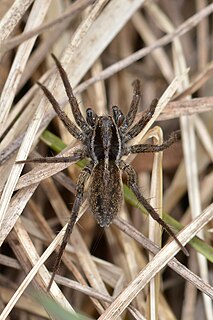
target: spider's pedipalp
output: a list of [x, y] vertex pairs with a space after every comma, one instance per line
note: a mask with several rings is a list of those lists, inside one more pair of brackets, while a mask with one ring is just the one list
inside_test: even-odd
[[87, 108], [86, 113], [86, 120], [89, 125], [93, 128], [94, 128], [96, 122], [97, 116], [97, 115], [92, 108]]
[[125, 117], [121, 110], [116, 106], [114, 106], [112, 107], [113, 117], [115, 122], [118, 127], [121, 127], [125, 119]]

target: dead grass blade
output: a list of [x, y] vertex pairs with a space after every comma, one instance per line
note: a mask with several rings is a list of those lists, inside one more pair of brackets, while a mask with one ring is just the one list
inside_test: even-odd
[[[1, 46], [2, 53], [4, 53], [7, 51], [12, 49], [23, 42], [49, 29], [49, 28], [57, 26], [57, 24], [61, 24], [63, 22], [67, 19], [68, 20], [75, 14], [84, 9], [88, 6], [94, 2], [94, 0], [81, 0], [76, 3], [71, 4], [65, 12], [59, 17], [53, 21], [44, 24], [36, 28], [35, 28], [31, 31], [25, 32], [22, 34], [6, 41], [1, 42]], [[19, 3], [17, 6], [18, 10], [23, 9], [27, 10], [27, 5], [34, 1], [26, 1], [26, 5], [24, 6], [22, 1], [23, 8], [22, 8]], [[17, 13], [16, 9], [13, 11], [16, 11], [16, 15], [18, 14]], [[5, 28], [8, 32], [9, 30]], [[4, 40], [0, 39], [0, 41]], [[0, 53], [1, 55], [1, 50]]]
[[[188, 281], [194, 286], [195, 286], [204, 293], [212, 299], [213, 297], [213, 289], [210, 285], [188, 269], [176, 259], [174, 257], [168, 264], [169, 268], [170, 267]], [[127, 234], [132, 238], [134, 239], [150, 252], [155, 255], [159, 252], [160, 252], [160, 248], [156, 246], [153, 242], [149, 241], [145, 236], [121, 218], [116, 218], [113, 223], [121, 230], [126, 234]]]
[[[39, 270], [39, 274], [41, 278], [39, 281], [40, 287], [42, 284], [42, 282], [47, 286], [50, 280], [50, 276], [46, 268], [43, 264], [55, 248], [55, 243], [57, 243], [59, 237], [62, 241], [62, 234], [60, 233], [46, 250], [41, 257], [39, 257], [34, 247], [21, 223], [21, 221], [17, 221], [15, 228], [15, 232], [21, 245], [24, 250], [25, 255], [21, 255], [21, 250], [19, 253], [20, 258], [26, 258], [26, 255], [30, 260], [30, 261], [33, 266], [22, 283], [18, 288], [4, 309], [0, 316], [0, 320], [5, 320], [16, 303], [28, 286]], [[53, 291], [55, 297], [58, 296], [62, 304], [63, 300], [63, 305], [66, 309], [71, 311], [73, 310], [70, 305], [57, 287], [53, 285], [50, 293], [51, 295]]]
[[[116, 299], [110, 306], [99, 318], [100, 320], [109, 319], [117, 319], [129, 304], [135, 297], [154, 276], [158, 272], [171, 260], [180, 248], [178, 246], [175, 241], [168, 244], [157, 254], [155, 256], [139, 274], [128, 286]], [[212, 219], [213, 209], [213, 205], [211, 205], [199, 216], [182, 231], [179, 234], [178, 238], [184, 245], [191, 239]]]
[[[194, 116], [188, 117], [183, 115], [180, 119], [183, 143], [184, 157], [186, 172], [190, 206], [193, 218], [201, 213], [201, 206], [198, 176], [197, 158], [196, 151], [196, 146], [194, 126]], [[186, 68], [186, 62], [183, 50], [181, 43], [179, 39], [175, 39], [173, 45], [173, 56], [175, 68], [176, 75], [181, 74]], [[155, 17], [161, 17], [157, 20], [161, 22], [161, 27], [169, 33], [174, 32], [175, 28], [172, 24], [155, 4], [151, 6], [151, 10]], [[200, 266], [200, 272], [203, 278], [203, 279], [207, 280], [208, 276], [207, 277], [208, 271], [207, 262], [204, 257], [200, 257], [198, 254], [198, 259]], [[210, 320], [209, 315], [211, 313], [213, 313], [212, 304], [209, 298], [204, 295], [203, 298], [204, 298], [205, 312], [208, 319]], [[185, 89], [189, 84], [189, 80], [188, 75], [185, 75], [184, 81], [181, 84], [178, 91], [180, 92]], [[212, 311], [209, 313], [210, 309]]]
[[89, 85], [93, 84], [97, 81], [106, 79], [116, 73], [122, 70], [140, 59], [141, 59], [149, 54], [153, 51], [172, 42], [175, 38], [179, 37], [187, 32], [192, 28], [196, 26], [202, 19], [209, 15], [213, 12], [213, 4], [211, 4], [198, 13], [191, 17], [180, 26], [174, 31], [158, 40], [151, 45], [140, 50], [112, 65], [104, 70], [97, 76], [90, 79], [84, 83], [80, 89], [82, 90]]
[[0, 25], [0, 39], [1, 41], [7, 39], [13, 30], [17, 25], [20, 20], [29, 7], [33, 2], [33, 0], [16, 0], [11, 7], [7, 12], [5, 15], [1, 20]]
[[[150, 198], [151, 198], [150, 203], [157, 211], [158, 215], [162, 218], [163, 212], [163, 188], [162, 171], [162, 167], [163, 153], [159, 152], [154, 155], [151, 183]], [[150, 287], [149, 285], [150, 290], [148, 298], [149, 298], [149, 310], [148, 314], [151, 319], [156, 319], [159, 312], [158, 311], [159, 302], [160, 294], [160, 274], [156, 274], [156, 275], [150, 282]], [[161, 237], [162, 235], [162, 231], [159, 225], [149, 216], [149, 236], [150, 240], [157, 244], [161, 248], [162, 241]], [[153, 139], [154, 144], [159, 145], [163, 143], [163, 133], [161, 127], [155, 127], [149, 131], [149, 134]], [[153, 257], [150, 253], [149, 257], [151, 262]]]
[[[3, 130], [6, 118], [8, 114], [13, 100], [15, 95], [16, 89], [27, 60], [31, 51], [33, 46], [36, 39], [34, 38], [23, 44], [19, 48], [12, 66], [8, 80], [5, 85], [3, 91], [1, 95], [0, 106], [0, 125], [1, 131]], [[17, 182], [22, 168], [16, 165], [11, 171], [3, 192], [0, 203], [0, 228], [6, 212], [12, 193]], [[28, 22], [26, 29], [27, 30], [40, 23], [44, 18], [49, 6], [50, 2], [49, 0], [45, 2], [38, 0], [34, 4], [30, 15], [31, 19]], [[32, 141], [31, 133], [25, 140], [25, 146], [23, 142], [22, 152], [19, 153], [22, 158], [30, 149], [30, 141]], [[35, 129], [34, 127], [36, 122], [35, 120], [31, 128], [34, 133]], [[42, 118], [42, 113], [38, 112], [37, 116]], [[17, 66], [22, 65], [21, 69]]]
[[[156, 143], [162, 139], [160, 131], [156, 127], [151, 129], [155, 120], [159, 122], [166, 140], [174, 130], [179, 129], [179, 119], [184, 117], [183, 139], [164, 152], [161, 164], [161, 154], [156, 154], [153, 162], [153, 154], [136, 155], [132, 164], [137, 173], [141, 192], [163, 216], [166, 222], [176, 230], [181, 229], [181, 225], [189, 225], [178, 235], [185, 243], [205, 225], [203, 241], [197, 237], [187, 245], [191, 257], [184, 257], [187, 268], [173, 257], [179, 249], [172, 241], [161, 249], [148, 238], [148, 218], [142, 214], [144, 210], [127, 187], [124, 175], [124, 196], [127, 203], [113, 222], [114, 226], [100, 231], [91, 215], [87, 200], [87, 186], [85, 190], [85, 198], [79, 214], [77, 226], [64, 253], [59, 273], [64, 276], [54, 278], [63, 288], [63, 294], [55, 283], [52, 287], [51, 296], [67, 309], [71, 309], [70, 304], [89, 318], [101, 318], [166, 319], [185, 318], [189, 311], [189, 319], [198, 320], [205, 317], [209, 320], [212, 313], [208, 303], [213, 297], [213, 289], [208, 280], [212, 265], [202, 261], [200, 268], [204, 274], [204, 280], [200, 278], [196, 260], [197, 251], [212, 262], [212, 222], [206, 223], [212, 216], [212, 172], [213, 146], [211, 137], [213, 133], [212, 60], [211, 54], [212, 37], [211, 16], [213, 12], [213, 4], [205, 0], [192, 2], [192, 6], [179, 1], [109, 0], [80, 0], [70, 4], [66, 1], [18, 0], [0, 1], [0, 42], [1, 108], [0, 117], [3, 122], [0, 144], [0, 171], [1, 219], [0, 239], [1, 288], [4, 305], [0, 302], [3, 312], [0, 319], [29, 318], [32, 314], [35, 319], [46, 315], [41, 312], [41, 307], [36, 311], [24, 291], [31, 285], [40, 292], [45, 291], [50, 278], [54, 258], [66, 227], [60, 229], [68, 220], [75, 195], [75, 186], [79, 171], [89, 160], [73, 165], [78, 159], [75, 155], [79, 146], [55, 117], [55, 113], [44, 98], [40, 89], [34, 83], [38, 80], [46, 85], [70, 118], [70, 106], [50, 55], [51, 51], [59, 58], [67, 72], [83, 114], [87, 107], [92, 106], [98, 115], [111, 114], [111, 106], [117, 105], [125, 116], [128, 110], [132, 95], [131, 83], [136, 79], [140, 79], [142, 84], [142, 97], [136, 120], [138, 121], [153, 98], [161, 97], [154, 117], [134, 142], [141, 143], [153, 136]], [[18, 159], [22, 160], [28, 157], [31, 151], [30, 158], [39, 157], [38, 153], [45, 157], [60, 152], [57, 156], [74, 155], [70, 163], [34, 165], [30, 172], [27, 164], [19, 181], [22, 165], [13, 163]], [[202, 215], [192, 221], [191, 211], [198, 211], [204, 208]], [[161, 289], [151, 279], [161, 272]], [[192, 203], [197, 196], [195, 206], [187, 205], [188, 194]], [[162, 206], [162, 179], [164, 183], [164, 197]], [[143, 287], [151, 285], [151, 294]], [[151, 225], [153, 239], [157, 235]], [[187, 178], [184, 166], [184, 158], [187, 165]], [[154, 258], [148, 263], [149, 252]], [[202, 294], [208, 297], [203, 304]], [[193, 99], [185, 98], [193, 93]], [[54, 250], [53, 258], [47, 259]], [[190, 75], [185, 71], [189, 65]], [[196, 141], [197, 152], [193, 150]], [[162, 245], [167, 240], [165, 234]], [[22, 44], [15, 49], [20, 40]], [[10, 9], [8, 3], [13, 3]]]

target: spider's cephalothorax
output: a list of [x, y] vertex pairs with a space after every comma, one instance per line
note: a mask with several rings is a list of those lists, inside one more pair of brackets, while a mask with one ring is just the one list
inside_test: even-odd
[[[51, 280], [48, 289], [50, 288], [55, 275], [59, 267], [62, 255], [74, 226], [83, 198], [85, 184], [89, 178], [89, 202], [91, 210], [100, 226], [104, 227], [109, 225], [118, 213], [122, 202], [122, 194], [121, 175], [123, 171], [126, 174], [129, 187], [134, 193], [138, 200], [145, 208], [150, 215], [174, 238], [181, 248], [184, 253], [188, 254], [187, 250], [181, 244], [169, 226], [160, 218], [155, 210], [143, 196], [140, 192], [138, 187], [136, 174], [133, 168], [121, 159], [124, 155], [148, 152], [158, 152], [167, 148], [173, 143], [179, 139], [179, 132], [175, 132], [161, 145], [145, 144], [127, 145], [127, 142], [137, 136], [152, 117], [154, 113], [157, 103], [157, 99], [154, 99], [149, 108], [135, 125], [133, 125], [141, 96], [140, 83], [137, 79], [133, 84], [134, 91], [132, 100], [129, 111], [125, 117], [117, 106], [112, 107], [112, 116], [98, 116], [90, 107], [86, 111], [86, 120], [82, 115], [68, 79], [67, 75], [61, 64], [56, 57], [52, 54], [64, 85], [77, 126], [72, 122], [60, 108], [58, 103], [48, 89], [40, 83], [38, 83], [59, 117], [73, 137], [81, 141], [82, 147], [78, 153], [79, 159], [89, 158], [90, 162], [80, 173], [76, 187], [76, 194], [69, 222], [54, 266]], [[74, 157], [53, 157], [49, 158], [40, 158], [18, 162], [18, 163], [35, 162], [47, 162], [51, 163], [60, 162], [72, 162]]]

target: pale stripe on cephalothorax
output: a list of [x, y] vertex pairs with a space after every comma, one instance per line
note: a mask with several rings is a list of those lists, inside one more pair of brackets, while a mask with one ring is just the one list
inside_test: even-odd
[[95, 128], [93, 131], [93, 133], [91, 139], [91, 147], [90, 145], [91, 158], [94, 164], [97, 164], [98, 162], [97, 156], [96, 156], [94, 148], [94, 144], [96, 132], [97, 124], [98, 126], [98, 121], [96, 121]]
[[118, 140], [118, 153], [116, 157], [116, 160], [115, 161], [117, 165], [120, 161], [122, 154], [121, 156], [122, 147], [121, 143], [121, 139], [120, 135], [119, 130], [116, 124], [115, 123], [116, 132]]

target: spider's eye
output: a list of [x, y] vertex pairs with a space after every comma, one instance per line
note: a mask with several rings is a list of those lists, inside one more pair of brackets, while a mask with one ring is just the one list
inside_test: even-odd
[[88, 124], [92, 127], [94, 127], [97, 117], [97, 114], [90, 108], [89, 107], [86, 111], [86, 120]]
[[115, 122], [119, 128], [121, 126], [125, 118], [122, 112], [121, 113], [121, 109], [120, 111], [117, 106], [113, 106], [112, 109], [113, 113], [113, 117], [115, 121]]

